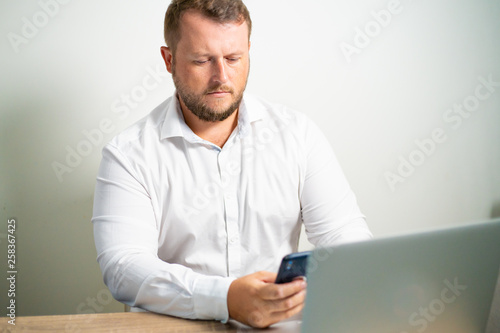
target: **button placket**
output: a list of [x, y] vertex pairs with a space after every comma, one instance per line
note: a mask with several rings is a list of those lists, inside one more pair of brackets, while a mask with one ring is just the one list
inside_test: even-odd
[[239, 234], [238, 217], [238, 203], [236, 193], [236, 181], [235, 176], [226, 171], [230, 160], [230, 153], [231, 149], [224, 149], [218, 154], [219, 173], [221, 181], [221, 189], [223, 194], [224, 206], [224, 214], [226, 230], [227, 252], [227, 272], [229, 276], [239, 276], [241, 269], [241, 246]]

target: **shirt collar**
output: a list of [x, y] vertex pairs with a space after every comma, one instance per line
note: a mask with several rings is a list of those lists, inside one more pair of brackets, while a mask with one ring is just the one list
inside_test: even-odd
[[[176, 137], [183, 137], [191, 141], [199, 141], [198, 137], [196, 136], [185, 122], [176, 92], [175, 93], [166, 104], [166, 116], [161, 131], [161, 139]], [[260, 102], [252, 96], [245, 93], [239, 108], [238, 123], [239, 136], [244, 137], [249, 131], [250, 124], [263, 118], [264, 114], [264, 107]]]
[[239, 136], [243, 137], [247, 135], [250, 128], [250, 124], [254, 122], [262, 119], [264, 114], [264, 109], [263, 105], [256, 100], [252, 95], [245, 94], [239, 109], [239, 117], [238, 122]]
[[163, 125], [161, 131], [161, 139], [164, 139], [174, 137], [184, 137], [182, 125], [186, 125], [182, 113], [178, 100], [175, 92], [174, 94], [167, 103], [166, 108], [166, 113]]

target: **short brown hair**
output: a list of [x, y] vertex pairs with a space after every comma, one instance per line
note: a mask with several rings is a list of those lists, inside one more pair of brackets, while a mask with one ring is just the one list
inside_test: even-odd
[[173, 0], [168, 8], [165, 16], [164, 35], [165, 41], [167, 45], [171, 50], [173, 54], [180, 39], [180, 20], [183, 14], [188, 10], [196, 10], [208, 18], [220, 23], [237, 22], [246, 22], [248, 26], [248, 38], [250, 39], [252, 24], [249, 12], [244, 3], [240, 0]]

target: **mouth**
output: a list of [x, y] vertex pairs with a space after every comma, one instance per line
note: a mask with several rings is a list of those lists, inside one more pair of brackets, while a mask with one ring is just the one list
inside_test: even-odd
[[232, 93], [230, 91], [226, 91], [220, 90], [222, 91], [215, 91], [207, 93], [207, 95], [215, 97], [224, 97]]
[[226, 97], [229, 95], [233, 94], [233, 92], [232, 88], [227, 86], [222, 85], [220, 86], [212, 87], [212, 89], [208, 89], [206, 93], [206, 95], [211, 97], [220, 98]]

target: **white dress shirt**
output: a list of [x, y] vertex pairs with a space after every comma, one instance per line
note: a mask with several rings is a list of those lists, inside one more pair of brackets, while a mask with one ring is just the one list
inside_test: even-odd
[[246, 94], [239, 109], [238, 125], [222, 148], [200, 138], [186, 125], [177, 98], [172, 96], [140, 121], [117, 136], [105, 146], [95, 189], [93, 221], [97, 257], [106, 284], [116, 299], [131, 306], [154, 312], [188, 318], [228, 320], [227, 291], [233, 279], [261, 270], [276, 272], [283, 256], [297, 250], [301, 224], [304, 223], [308, 240], [315, 245], [330, 245], [340, 242], [368, 239], [371, 235], [350, 188], [328, 142], [317, 126], [304, 115], [280, 105], [271, 104]]

